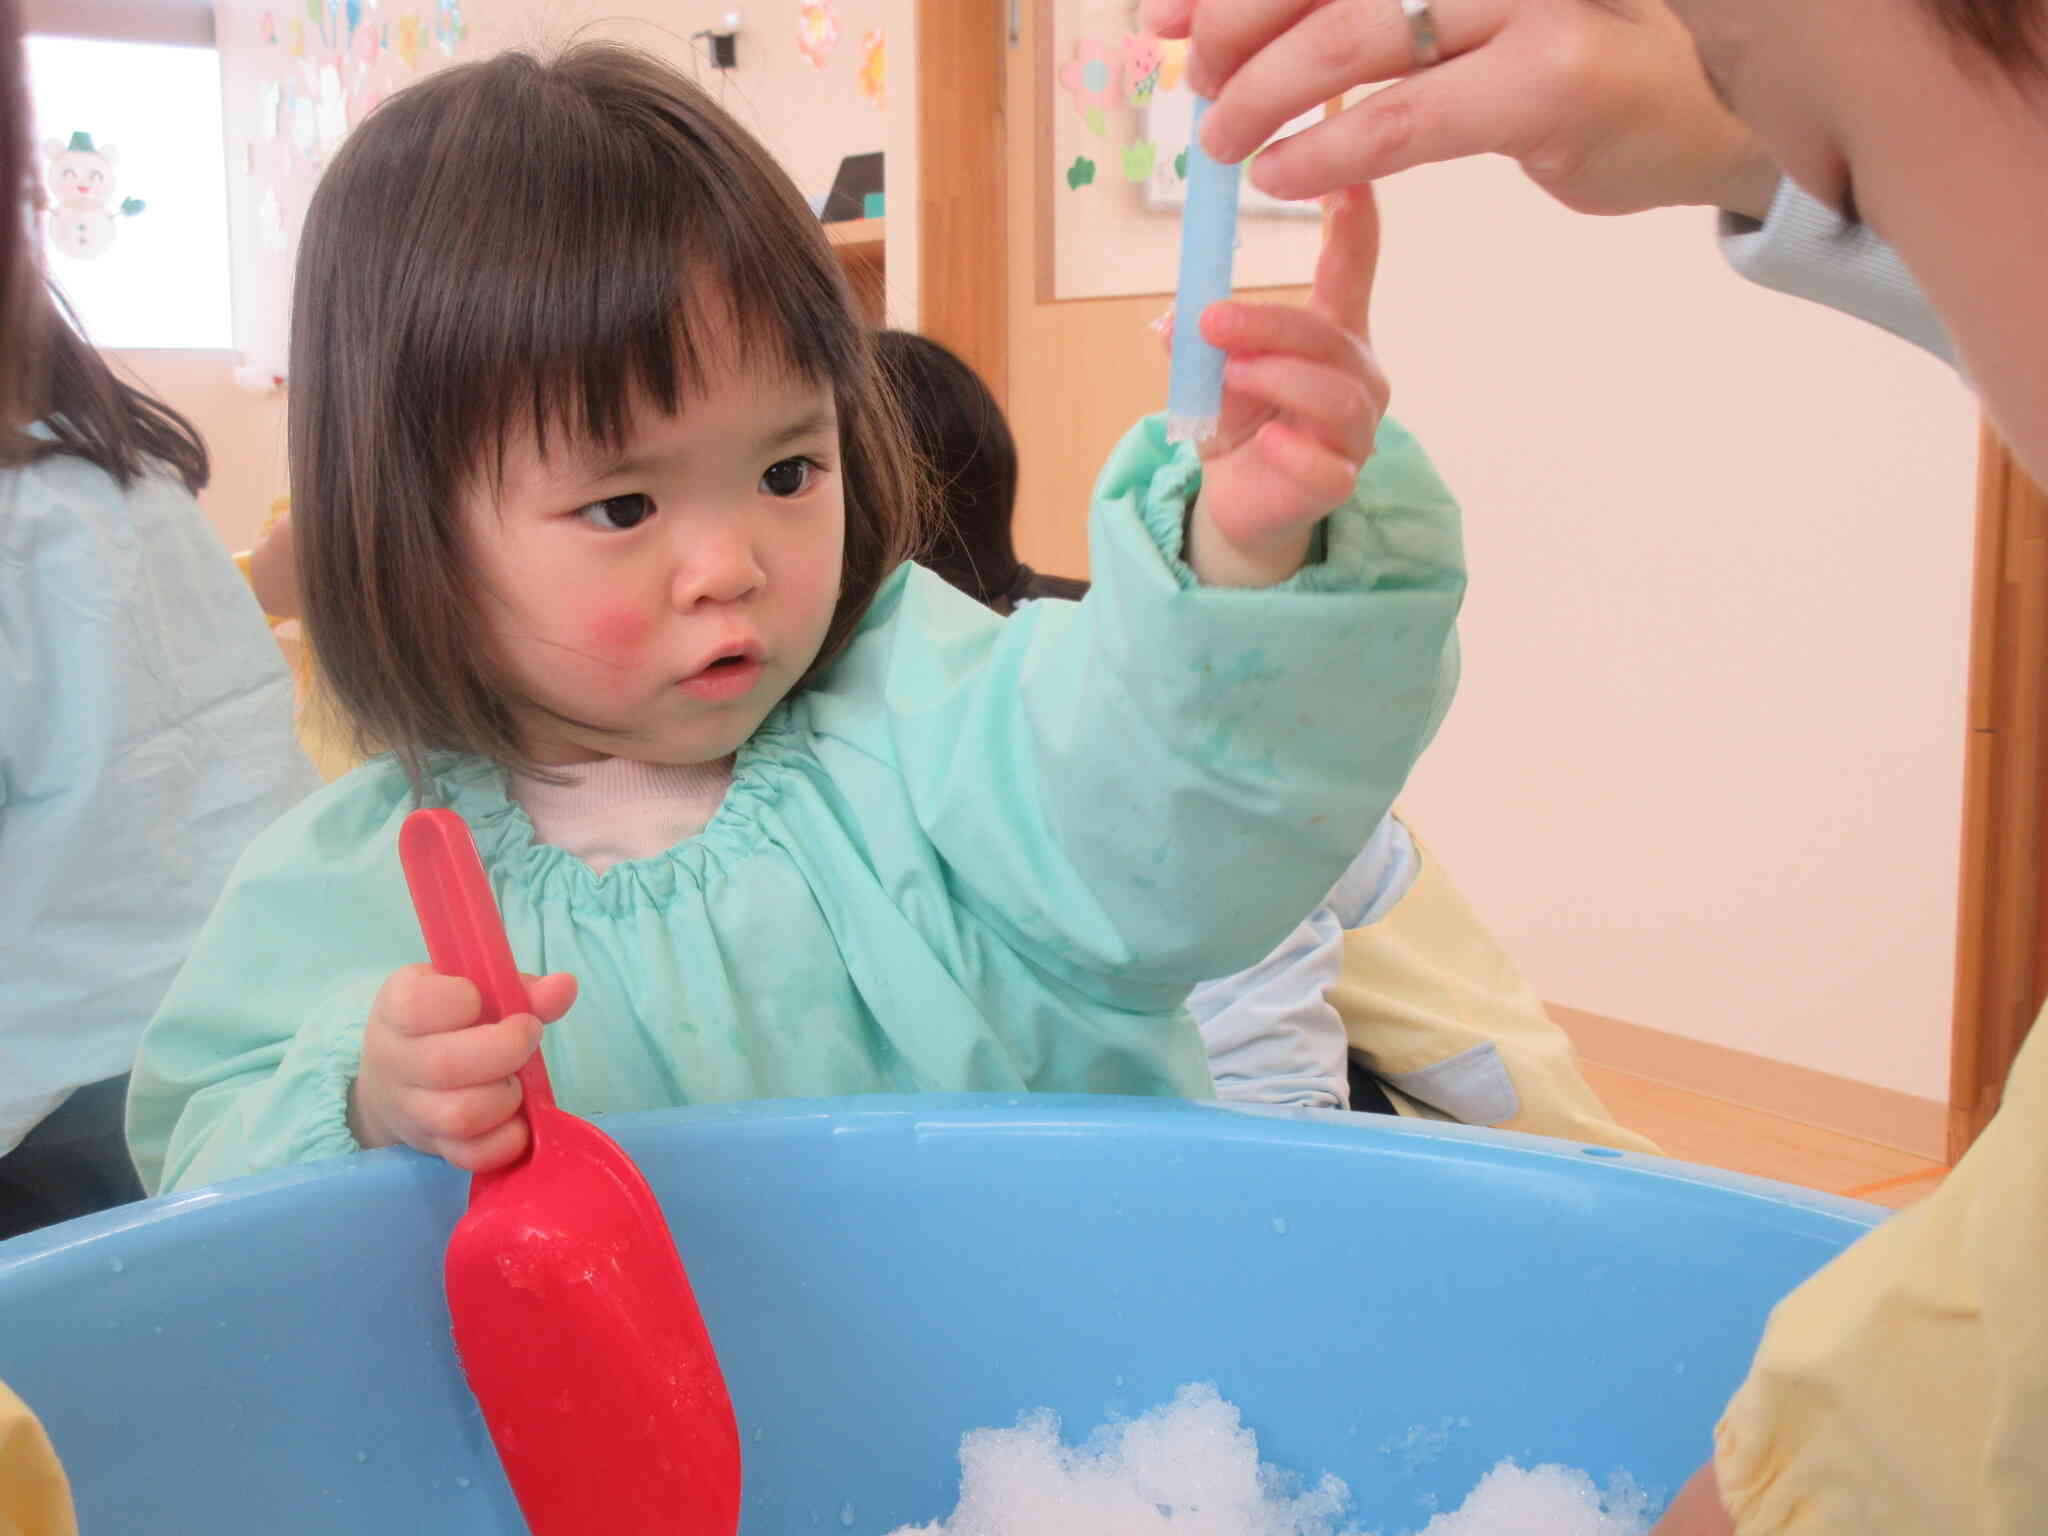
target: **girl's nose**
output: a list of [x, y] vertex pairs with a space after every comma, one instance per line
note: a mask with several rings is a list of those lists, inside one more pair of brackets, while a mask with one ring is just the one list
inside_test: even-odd
[[678, 611], [687, 611], [700, 605], [737, 603], [757, 591], [765, 584], [765, 574], [751, 541], [742, 529], [736, 527], [721, 529], [697, 529], [683, 549], [672, 586], [672, 603]]

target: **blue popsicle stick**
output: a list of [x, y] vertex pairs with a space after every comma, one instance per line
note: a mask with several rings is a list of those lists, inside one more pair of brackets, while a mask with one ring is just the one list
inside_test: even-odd
[[1198, 95], [1193, 111], [1168, 402], [1168, 440], [1199, 442], [1215, 429], [1222, 404], [1224, 353], [1200, 338], [1199, 319], [1207, 306], [1230, 295], [1239, 205], [1240, 166], [1215, 163], [1200, 147], [1200, 129], [1210, 103]]

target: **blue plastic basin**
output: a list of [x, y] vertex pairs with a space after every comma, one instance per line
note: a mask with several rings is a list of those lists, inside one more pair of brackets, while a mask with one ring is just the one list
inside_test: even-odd
[[[1884, 1214], [1872, 1207], [1650, 1158], [1596, 1158], [1567, 1143], [1364, 1117], [1259, 1115], [1185, 1104], [1105, 1099], [865, 1098], [614, 1116], [605, 1123], [646, 1171], [673, 1225], [730, 1380], [747, 1456], [746, 1533], [882, 1532], [952, 1511], [961, 1433], [1050, 1405], [1075, 1436], [1206, 1379], [1242, 1409], [1268, 1461], [1350, 1482], [1361, 1526], [1409, 1531], [1461, 1498], [1499, 1457], [1575, 1464], [1602, 1480], [1621, 1467], [1666, 1497], [1699, 1461], [1774, 1301]], [[141, 1531], [229, 1536], [516, 1533], [523, 1530], [451, 1351], [438, 1265], [467, 1183], [439, 1162], [393, 1150], [134, 1206], [0, 1245], [0, 1375], [41, 1412], [74, 1480], [85, 1536]]]

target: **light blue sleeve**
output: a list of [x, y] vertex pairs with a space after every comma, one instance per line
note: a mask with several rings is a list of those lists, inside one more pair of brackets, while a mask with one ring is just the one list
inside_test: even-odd
[[1245, 970], [1197, 985], [1188, 1004], [1202, 1035], [1219, 1099], [1343, 1109], [1349, 1106], [1348, 1042], [1345, 1025], [1327, 995], [1340, 977], [1346, 931], [1377, 921], [1406, 894], [1419, 870], [1419, 857], [1405, 826], [1388, 816], [1324, 902], [1271, 953]]
[[1719, 226], [1723, 252], [1739, 273], [1762, 286], [1819, 303], [1878, 326], [1955, 365], [1958, 359], [1950, 336], [1897, 252], [1867, 227], [1851, 224], [1786, 178], [1764, 223], [1723, 211]]
[[397, 827], [412, 806], [409, 784], [388, 759], [378, 759], [326, 787], [263, 833], [237, 863], [225, 892], [145, 1034], [131, 1077], [127, 1129], [131, 1155], [150, 1192], [208, 1184], [254, 1172], [358, 1150], [346, 1123], [347, 1096], [359, 1066], [362, 1030], [377, 991], [395, 969], [427, 958], [396, 854]]
[[166, 477], [144, 474], [125, 488], [87, 461], [61, 454], [0, 474], [0, 1153], [74, 1088], [126, 1073], [146, 1022], [162, 999], [242, 848], [319, 781], [293, 736], [293, 682], [248, 590], [190, 494]]
[[1127, 436], [1099, 479], [1091, 538], [1094, 587], [1080, 604], [1039, 603], [996, 623], [934, 577], [901, 586], [897, 638], [878, 665], [894, 747], [923, 828], [950, 870], [955, 899], [1064, 981], [1125, 1007], [1174, 1008], [1196, 982], [1254, 963], [1319, 902], [1379, 825], [1446, 709], [1458, 671], [1454, 624], [1464, 585], [1457, 507], [1411, 436], [1389, 421], [1349, 503], [1325, 524], [1325, 558], [1272, 590], [1204, 589], [1180, 558], [1184, 521], [1201, 483], [1195, 453], [1166, 444], [1162, 419], [1153, 417]]

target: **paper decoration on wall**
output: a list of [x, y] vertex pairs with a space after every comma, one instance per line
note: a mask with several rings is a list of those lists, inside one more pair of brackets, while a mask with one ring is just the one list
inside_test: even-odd
[[1124, 147], [1122, 151], [1122, 169], [1125, 180], [1134, 183], [1146, 183], [1153, 176], [1157, 157], [1157, 146], [1150, 141], [1140, 140]]
[[1061, 66], [1058, 76], [1059, 84], [1071, 94], [1076, 108], [1091, 131], [1100, 136], [1107, 136], [1107, 110], [1115, 99], [1116, 72], [1120, 66], [1116, 51], [1100, 38], [1085, 37], [1077, 41], [1074, 56]]
[[466, 36], [468, 29], [461, 12], [460, 0], [438, 0], [437, 16], [434, 31], [435, 39], [444, 55], [452, 57]]
[[47, 240], [54, 251], [74, 259], [93, 259], [103, 254], [114, 244], [120, 219], [143, 213], [145, 202], [131, 197], [115, 202], [117, 151], [114, 145], [96, 146], [89, 132], [74, 131], [69, 140], [49, 139], [43, 147], [48, 158], [47, 181], [53, 200], [46, 219]]
[[1184, 78], [1189, 45], [1185, 39], [1161, 42], [1162, 57], [1157, 88], [1170, 91], [1178, 88]]
[[861, 95], [870, 105], [879, 109], [886, 106], [886, 60], [883, 30], [875, 29], [864, 33], [861, 43], [862, 59], [858, 80]]
[[1141, 108], [1149, 104], [1160, 81], [1165, 59], [1165, 46], [1158, 38], [1140, 34], [1129, 34], [1122, 39], [1123, 81], [1126, 99], [1131, 107]]
[[839, 31], [833, 0], [806, 0], [799, 10], [797, 29], [798, 48], [816, 70], [824, 70], [839, 41]]
[[416, 14], [408, 12], [399, 18], [397, 30], [396, 52], [407, 70], [417, 70], [422, 46], [422, 34], [420, 21]]
[[237, 239], [262, 276], [248, 287], [253, 297], [237, 299], [237, 336], [254, 357], [281, 371], [283, 347], [282, 295], [290, 289], [287, 257], [319, 174], [350, 132], [379, 102], [433, 64], [466, 51], [467, 27], [460, 0], [272, 0], [277, 10], [253, 19], [253, 46], [241, 50], [230, 88], [244, 104], [229, 128], [242, 151], [234, 156], [235, 173], [247, 176]]
[[[1145, 185], [1144, 200], [1146, 207], [1165, 211], [1184, 208], [1187, 194], [1187, 145], [1190, 141], [1195, 99], [1182, 81], [1170, 89], [1163, 78], [1150, 103], [1141, 112], [1136, 134], [1163, 148], [1177, 147], [1172, 159], [1160, 154]], [[1245, 180], [1240, 187], [1241, 214], [1318, 219], [1322, 214], [1317, 201], [1296, 202], [1272, 198]], [[1320, 106], [1283, 125], [1276, 138], [1291, 135], [1321, 120]]]
[[1077, 191], [1091, 183], [1095, 180], [1096, 167], [1093, 161], [1084, 156], [1076, 159], [1066, 172], [1066, 179], [1069, 189]]

